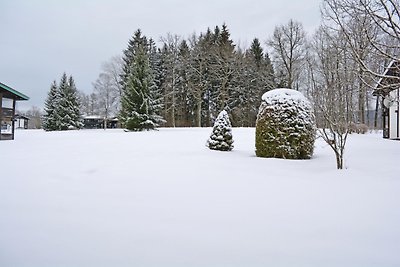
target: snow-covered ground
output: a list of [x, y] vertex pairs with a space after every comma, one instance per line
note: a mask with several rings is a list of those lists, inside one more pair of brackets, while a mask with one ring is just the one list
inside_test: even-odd
[[337, 171], [333, 152], [321, 140], [317, 141], [314, 159], [302, 161], [256, 158], [254, 151], [254, 129], [233, 128], [235, 147], [232, 152], [211, 151], [204, 145], [212, 131], [208, 129], [163, 129], [151, 132], [127, 133], [120, 130], [86, 130], [65, 132], [17, 131], [15, 141], [0, 141], [0, 267], [128, 266], [147, 267], [172, 266], [183, 267], [260, 266], [377, 267], [400, 266], [400, 142], [385, 140], [379, 134], [351, 135], [346, 152], [346, 170]]

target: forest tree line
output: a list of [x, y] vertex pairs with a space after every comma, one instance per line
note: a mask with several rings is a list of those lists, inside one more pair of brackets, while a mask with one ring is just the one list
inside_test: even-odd
[[[227, 25], [217, 26], [185, 39], [177, 35], [169, 34], [161, 38], [159, 45], [139, 30], [134, 33], [121, 57], [114, 57], [105, 63], [97, 79], [93, 84], [93, 93], [87, 94], [80, 92], [80, 110], [82, 115], [99, 115], [109, 118], [118, 115], [122, 120], [135, 106], [128, 96], [128, 89], [137, 86], [145, 86], [146, 90], [138, 94], [133, 90], [132, 97], [140, 98], [141, 104], [136, 107], [149, 111], [161, 126], [176, 127], [211, 126], [219, 112], [224, 109], [230, 114], [233, 126], [254, 126], [262, 94], [271, 89], [281, 87], [296, 89], [306, 94], [313, 103], [319, 126], [323, 126], [328, 120], [333, 121], [340, 119], [342, 124], [358, 123], [378, 127], [378, 114], [380, 99], [372, 95], [373, 90], [389, 62], [397, 59], [399, 44], [397, 20], [393, 20], [393, 14], [398, 14], [398, 3], [393, 1], [385, 2], [374, 0], [324, 0], [321, 10], [323, 15], [322, 25], [313, 33], [306, 33], [301, 22], [290, 20], [284, 24], [276, 26], [273, 33], [267, 40], [261, 41], [257, 38], [252, 41], [250, 47], [244, 48], [234, 43]], [[139, 73], [134, 74], [133, 66], [142, 65]], [[373, 115], [369, 110], [376, 110]]]
[[254, 39], [249, 49], [243, 50], [236, 46], [231, 38], [228, 28], [224, 23], [221, 27], [217, 26], [212, 30], [208, 29], [205, 33], [186, 39], [170, 34], [161, 39], [162, 46], [158, 48], [154, 40], [147, 38], [139, 29], [134, 33], [122, 58], [114, 57], [103, 65], [103, 70], [94, 84], [94, 92], [88, 95], [81, 94], [83, 114], [101, 114], [108, 117], [112, 114], [120, 114], [124, 97], [125, 80], [130, 68], [130, 54], [135, 54], [135, 50], [140, 43], [144, 44], [145, 50], [145, 59], [149, 64], [147, 72], [149, 78], [151, 98], [157, 105], [157, 115], [161, 116], [164, 120], [163, 126], [176, 127], [211, 126], [219, 112], [224, 109], [231, 113], [234, 126], [254, 126], [256, 117], [262, 94], [268, 90], [276, 87], [274, 71], [271, 60], [258, 39]]

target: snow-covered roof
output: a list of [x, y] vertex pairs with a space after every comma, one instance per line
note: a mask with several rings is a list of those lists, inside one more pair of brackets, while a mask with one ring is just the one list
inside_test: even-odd
[[5, 97], [9, 97], [14, 98], [17, 100], [29, 100], [29, 97], [6, 85], [0, 82], [0, 92], [4, 94]]
[[391, 60], [391, 61], [387, 67], [386, 67], [384, 72], [381, 77], [376, 84], [375, 88], [374, 89], [373, 95], [378, 95], [382, 94], [385, 95], [390, 91], [397, 89], [390, 86], [390, 81], [389, 84], [385, 85], [385, 80], [389, 80], [392, 78], [389, 76], [398, 76], [398, 71], [399, 65], [398, 61], [394, 60]]
[[24, 119], [28, 120], [31, 119], [26, 116], [19, 114], [17, 114], [13, 117], [16, 119]]

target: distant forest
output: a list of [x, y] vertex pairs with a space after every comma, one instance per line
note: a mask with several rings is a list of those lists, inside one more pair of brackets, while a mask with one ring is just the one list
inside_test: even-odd
[[104, 64], [103, 71], [94, 84], [94, 93], [87, 95], [81, 93], [82, 114], [93, 115], [98, 114], [110, 116], [119, 114], [126, 84], [125, 77], [130, 74], [131, 62], [131, 54], [136, 54], [135, 50], [139, 43], [144, 43], [146, 57], [149, 62], [149, 72], [152, 100], [158, 103], [157, 113], [165, 120], [163, 126], [174, 127], [211, 126], [219, 112], [224, 109], [230, 112], [234, 126], [254, 126], [259, 105], [263, 93], [277, 86], [277, 81], [269, 55], [263, 49], [259, 39], [254, 39], [250, 48], [243, 50], [235, 45], [231, 38], [227, 25], [223, 24], [198, 35], [194, 35], [189, 39], [184, 39], [176, 35], [169, 34], [162, 39], [162, 47], [157, 47], [155, 41], [146, 37], [139, 29], [135, 32], [121, 58], [113, 58]]
[[[231, 118], [233, 126], [254, 126], [263, 93], [274, 88], [291, 88], [300, 91], [310, 99], [314, 107], [317, 122], [320, 127], [328, 122], [341, 127], [352, 123], [365, 124], [378, 129], [378, 113], [381, 103], [381, 96], [374, 96], [373, 92], [390, 62], [396, 60], [400, 50], [398, 16], [394, 18], [392, 14], [400, 9], [395, 2], [340, 0], [324, 0], [321, 9], [323, 15], [322, 23], [314, 33], [306, 33], [301, 22], [290, 20], [284, 24], [276, 26], [272, 34], [265, 40], [254, 38], [249, 47], [241, 47], [233, 42], [229, 28], [226, 24], [209, 28], [202, 32], [186, 38], [172, 34], [166, 34], [158, 44], [139, 29], [134, 32], [121, 56], [114, 57], [105, 62], [97, 79], [93, 83], [93, 93], [87, 94], [78, 91], [81, 115], [97, 115], [105, 118], [118, 117], [123, 126], [129, 123], [133, 124], [147, 121], [154, 126], [181, 127], [207, 127], [212, 125], [220, 111], [226, 110]], [[391, 77], [395, 84], [400, 83], [396, 77]]]

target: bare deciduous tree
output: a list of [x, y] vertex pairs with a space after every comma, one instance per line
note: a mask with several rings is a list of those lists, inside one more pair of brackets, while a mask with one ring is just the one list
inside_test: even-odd
[[165, 116], [170, 126], [175, 127], [176, 125], [176, 113], [178, 108], [177, 103], [177, 99], [178, 89], [177, 84], [179, 80], [179, 73], [178, 71], [180, 62], [179, 59], [179, 46], [181, 42], [181, 38], [177, 35], [173, 35], [169, 33], [166, 37], [160, 39], [164, 45], [162, 51], [164, 60], [165, 72], [163, 87], [164, 95], [164, 102]]
[[[394, 82], [387, 87], [400, 86], [400, 77], [384, 75], [384, 68], [388, 66], [391, 61], [400, 61], [400, 2], [397, 0], [324, 0], [323, 11], [325, 17], [333, 22], [344, 33], [344, 37], [349, 41], [350, 47], [363, 71], [369, 75], [370, 79], [364, 81], [365, 85], [374, 88], [381, 78], [389, 78]], [[361, 35], [365, 36], [368, 46], [370, 46], [369, 54], [373, 56], [375, 64], [370, 64], [369, 58], [364, 55], [357, 45], [357, 35]], [[368, 23], [368, 27], [364, 27], [361, 31], [355, 32], [351, 27], [354, 21], [359, 21], [363, 19]]]
[[343, 169], [344, 165], [344, 152], [352, 120], [353, 109], [351, 93], [356, 85], [356, 77], [352, 69], [349, 52], [346, 41], [337, 33], [331, 32], [325, 27], [321, 27], [314, 37], [311, 47], [312, 52], [308, 60], [308, 70], [310, 74], [310, 93], [316, 110], [317, 125], [319, 129], [319, 134], [334, 151], [336, 158], [336, 164], [338, 169]]
[[118, 89], [118, 99], [116, 108], [118, 112], [120, 110], [119, 101], [122, 95], [121, 74], [122, 73], [123, 61], [121, 57], [119, 56], [114, 56], [107, 61], [102, 64], [102, 73], [106, 74], [108, 77], [113, 88], [114, 87], [117, 91]]
[[28, 127], [28, 128], [33, 129], [38, 129], [42, 128], [42, 117], [43, 113], [38, 107], [34, 106], [32, 106], [29, 110], [25, 112], [25, 115], [29, 118]]
[[300, 76], [304, 62], [306, 39], [306, 35], [301, 23], [291, 20], [285, 25], [277, 26], [274, 31], [273, 36], [266, 42], [272, 49], [272, 54], [275, 65], [277, 68], [277, 72], [283, 72], [285, 77], [285, 86], [289, 88], [299, 89], [299, 82]]
[[101, 73], [98, 78], [93, 84], [95, 94], [96, 94], [101, 114], [104, 118], [104, 129], [108, 128], [107, 127], [107, 122], [111, 115], [111, 114], [116, 113], [116, 106], [119, 101], [119, 91], [118, 87], [116, 87], [112, 76], [106, 73]]

